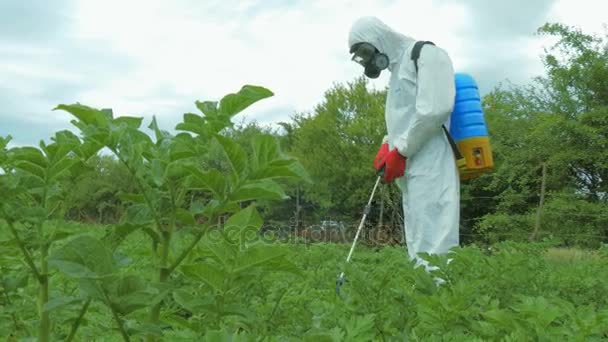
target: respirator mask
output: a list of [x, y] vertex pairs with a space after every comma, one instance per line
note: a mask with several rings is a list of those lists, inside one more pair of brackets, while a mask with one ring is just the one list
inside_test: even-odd
[[389, 62], [388, 56], [382, 53], [372, 45], [368, 43], [357, 43], [352, 46], [349, 53], [354, 54], [352, 60], [363, 66], [365, 75], [370, 78], [377, 78], [384, 69], [388, 68]]

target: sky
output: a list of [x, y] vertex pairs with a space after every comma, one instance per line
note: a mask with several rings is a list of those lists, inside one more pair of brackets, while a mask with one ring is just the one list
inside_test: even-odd
[[[547, 22], [558, 22], [581, 28], [585, 33], [604, 34], [607, 21], [600, 0], [427, 0], [423, 1], [367, 0], [162, 0], [0, 0], [0, 136], [12, 135], [11, 146], [37, 145], [40, 140], [48, 141], [55, 131], [66, 129], [74, 130], [67, 112], [52, 110], [58, 105], [78, 102], [97, 108], [112, 108], [115, 114], [144, 117], [146, 127], [154, 114], [162, 128], [170, 131], [186, 112], [196, 112], [194, 101], [217, 100], [247, 84], [261, 85], [273, 91], [275, 95], [255, 104], [238, 116], [235, 120], [255, 121], [265, 125], [289, 120], [295, 112], [310, 112], [323, 98], [324, 93], [335, 84], [351, 81], [362, 74], [362, 68], [350, 60], [347, 41], [350, 26], [358, 17], [371, 15], [377, 17], [396, 30], [415, 39], [433, 41], [449, 53], [456, 71], [467, 72], [475, 76], [483, 95], [505, 80], [522, 85], [543, 72], [541, 56], [552, 40], [535, 34], [538, 27]], [[388, 85], [388, 71], [370, 84], [379, 89]]]

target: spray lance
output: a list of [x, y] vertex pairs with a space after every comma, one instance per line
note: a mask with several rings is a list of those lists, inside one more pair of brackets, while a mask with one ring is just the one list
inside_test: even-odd
[[[378, 186], [384, 174], [384, 167], [378, 171], [378, 176], [367, 204], [364, 209], [363, 215], [357, 230], [351, 247], [346, 260], [346, 263], [349, 263], [351, 259], [357, 241], [368, 214], [369, 214], [371, 207], [371, 203]], [[343, 270], [338, 277], [336, 284], [336, 294], [340, 297], [340, 289], [343, 284], [344, 280], [344, 276], [345, 272]]]

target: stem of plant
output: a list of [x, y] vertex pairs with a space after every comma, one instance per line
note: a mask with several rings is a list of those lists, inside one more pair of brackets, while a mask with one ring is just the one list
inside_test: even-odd
[[35, 265], [32, 257], [26, 248], [24, 244], [20, 238], [17, 231], [14, 226], [13, 222], [8, 221], [7, 223], [11, 232], [15, 238], [16, 241], [18, 245], [24, 256], [26, 262], [37, 280], [40, 281], [40, 273]]
[[[182, 252], [175, 260], [172, 264], [168, 269], [169, 275], [174, 271], [196, 246], [211, 226], [205, 224], [201, 230], [196, 234], [193, 240]], [[214, 215], [210, 218], [209, 223], [218, 218], [217, 226], [220, 227], [221, 225], [219, 218]]]
[[66, 342], [68, 342], [72, 341], [75, 336], [78, 329], [86, 312], [87, 311], [91, 301], [91, 299], [88, 299], [85, 303], [81, 310], [80, 309], [79, 315], [76, 320], [73, 324], [71, 328], [70, 334], [66, 340]]
[[203, 237], [206, 230], [206, 229], [201, 230], [203, 231], [198, 232], [194, 239], [193, 240], [182, 252], [179, 256], [168, 269], [169, 274], [171, 274], [181, 263], [188, 255]]
[[[171, 265], [168, 265], [168, 254], [170, 243], [171, 234], [169, 234], [166, 239], [163, 231], [163, 239], [161, 249], [161, 254], [159, 280], [161, 282], [165, 282], [171, 274], [187, 256], [202, 238], [206, 229], [203, 229], [188, 246]], [[150, 313], [150, 323], [158, 323], [160, 316], [160, 311], [162, 304], [162, 300], [159, 303], [155, 304]], [[147, 342], [152, 342], [156, 340], [154, 336], [149, 335], [145, 338]], [[175, 223], [173, 220], [169, 232], [172, 233]]]
[[[169, 269], [167, 268], [168, 260], [168, 256], [170, 240], [170, 232], [163, 232], [162, 236], [161, 249], [160, 263], [159, 272], [159, 282], [164, 283], [167, 279], [169, 275]], [[162, 305], [162, 300], [153, 306], [150, 312], [150, 323], [154, 324], [158, 323], [160, 316], [160, 312]], [[146, 341], [154, 341], [157, 339], [153, 336], [149, 334], [146, 338]]]
[[[46, 241], [44, 231], [44, 221], [42, 220], [37, 223], [38, 238], [41, 240], [40, 253], [40, 259], [39, 288], [38, 303], [39, 321], [39, 334], [38, 338], [40, 342], [46, 342], [50, 341], [51, 325], [49, 311], [44, 310], [44, 305], [49, 301], [49, 288], [48, 265], [48, 255], [50, 244]], [[43, 189], [41, 200], [41, 207], [47, 210], [48, 178], [44, 180], [45, 185]]]
[[111, 310], [115, 321], [116, 321], [119, 331], [124, 341], [129, 342], [130, 342], [130, 338], [126, 331], [125, 331], [123, 322], [119, 315], [113, 307], [110, 307]]
[[269, 316], [266, 320], [266, 330], [269, 334], [269, 331], [270, 333], [269, 326], [272, 321], [272, 319], [277, 311], [280, 304], [280, 303], [289, 290], [289, 288], [286, 288], [280, 295], [275, 304], [272, 311]]
[[[162, 283], [166, 281], [170, 272], [169, 271], [167, 266], [168, 262], [168, 255], [170, 247], [171, 234], [173, 229], [172, 226], [168, 232], [162, 229], [162, 225], [160, 217], [155, 209], [151, 199], [144, 186], [139, 180], [135, 171], [124, 159], [120, 158], [120, 155], [116, 149], [110, 148], [128, 170], [135, 178], [137, 180], [136, 184], [143, 196], [146, 203], [153, 214], [153, 217], [157, 228], [157, 232], [161, 232], [161, 243], [159, 273], [159, 281]], [[149, 321], [153, 324], [158, 323], [160, 316], [160, 310], [163, 302], [161, 301], [151, 308]], [[156, 341], [153, 335], [146, 336], [146, 341]]]
[[141, 192], [143, 196], [146, 203], [150, 209], [153, 214], [153, 218], [156, 224], [159, 229], [161, 228], [161, 223], [160, 218], [158, 214], [155, 210], [150, 197], [146, 191], [146, 189], [137, 176], [137, 174], [133, 168], [122, 158], [120, 157], [120, 153], [114, 148], [109, 148], [119, 159], [127, 169], [131, 175], [135, 177], [136, 181], [136, 185]]
[[112, 315], [117, 325], [119, 331], [124, 341], [129, 342], [130, 342], [130, 338], [127, 332], [125, 331], [123, 322], [122, 321], [119, 314], [114, 307], [108, 295], [105, 291], [106, 290], [102, 290], [102, 294], [105, 300], [105, 304], [106, 304], [112, 313]]
[[[48, 312], [44, 312], [43, 309], [44, 304], [48, 301], [48, 280], [46, 274], [46, 256], [44, 252], [42, 254], [41, 266], [43, 270], [39, 271], [35, 264], [31, 255], [20, 238], [18, 233], [12, 221], [8, 221], [7, 223], [11, 232], [15, 239], [24, 257], [27, 264], [30, 268], [36, 279], [40, 285], [39, 291], [38, 306], [40, 322], [39, 333], [40, 341], [48, 341], [50, 337], [50, 325]], [[38, 232], [42, 231], [41, 224]], [[48, 247], [45, 252], [48, 254]]]
[[[44, 342], [50, 341], [50, 319], [49, 312], [44, 310], [44, 305], [49, 301], [49, 289], [48, 266], [48, 262], [47, 260], [49, 248], [48, 244], [44, 240], [41, 250], [41, 255], [40, 259], [41, 265], [40, 269], [38, 307], [40, 320], [39, 331], [39, 341]], [[43, 224], [41, 222], [39, 227], [40, 237], [43, 237], [42, 233], [43, 229], [42, 228]]]

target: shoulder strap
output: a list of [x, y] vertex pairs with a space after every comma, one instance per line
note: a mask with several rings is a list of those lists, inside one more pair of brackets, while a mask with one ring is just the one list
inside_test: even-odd
[[415, 65], [416, 72], [418, 72], [418, 64], [417, 62], [420, 56], [421, 50], [423, 46], [427, 44], [434, 45], [435, 45], [433, 42], [429, 41], [416, 41], [413, 48], [412, 47], [411, 56], [411, 60], [413, 60]]
[[[421, 50], [425, 44], [436, 45], [432, 42], [428, 41], [416, 41], [412, 49], [411, 54], [411, 58], [414, 62], [416, 73], [418, 72], [418, 64], [417, 62], [420, 56]], [[455, 155], [457, 161], [464, 158], [463, 157], [458, 148], [458, 147], [453, 138], [449, 133], [445, 125], [442, 125], [442, 128]]]

